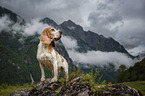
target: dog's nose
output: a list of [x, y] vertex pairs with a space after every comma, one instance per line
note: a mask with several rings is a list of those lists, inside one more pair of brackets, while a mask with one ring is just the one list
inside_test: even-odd
[[60, 32], [59, 30], [60, 34], [62, 34], [61, 30]]

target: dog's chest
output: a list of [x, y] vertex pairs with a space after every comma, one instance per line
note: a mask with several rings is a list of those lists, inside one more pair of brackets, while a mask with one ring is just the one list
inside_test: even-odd
[[55, 53], [53, 49], [49, 48], [49, 46], [43, 45], [39, 45], [39, 48], [37, 54], [37, 58], [41, 64], [50, 69], [53, 69], [53, 65], [55, 58], [54, 59], [55, 55], [54, 53]]

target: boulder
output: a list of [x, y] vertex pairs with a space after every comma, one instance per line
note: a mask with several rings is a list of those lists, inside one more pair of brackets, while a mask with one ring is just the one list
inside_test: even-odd
[[114, 84], [116, 85], [109, 86], [105, 89], [104, 89], [102, 93], [103, 93], [103, 96], [105, 95], [106, 96], [143, 96], [143, 95], [139, 90], [135, 90], [135, 89], [128, 86], [127, 86], [120, 84]]
[[25, 89], [21, 89], [17, 91], [15, 91], [8, 95], [11, 96], [28, 96], [29, 94], [30, 89], [23, 88]]
[[136, 90], [128, 86], [127, 86], [120, 84], [115, 84], [110, 86], [105, 85], [104, 87], [102, 84], [103, 90], [99, 93], [93, 93], [92, 89], [88, 81], [83, 80], [83, 77], [82, 76], [75, 78], [68, 82], [63, 82], [63, 85], [60, 81], [56, 82], [51, 82], [51, 79], [48, 79], [42, 82], [41, 81], [36, 84], [32, 89], [23, 89], [16, 91], [15, 91], [8, 96], [89, 96], [93, 95], [98, 96], [143, 96], [143, 94], [138, 90]]
[[38, 84], [32, 89], [31, 90], [29, 94], [30, 96], [34, 96], [38, 95], [37, 96], [39, 95], [42, 96], [40, 95], [45, 96], [64, 96], [64, 95], [68, 96], [73, 95], [78, 96], [76, 95], [81, 96], [83, 95], [80, 94], [86, 94], [83, 96], [88, 96], [91, 95], [92, 92], [91, 87], [89, 84], [85, 84], [84, 86], [83, 82], [87, 82], [88, 81], [83, 81], [83, 78], [82, 77], [78, 77], [74, 79], [69, 82], [65, 83], [67, 84], [62, 84], [62, 83], [58, 81], [59, 82], [51, 82], [50, 79], [48, 79], [43, 82], [36, 83]]

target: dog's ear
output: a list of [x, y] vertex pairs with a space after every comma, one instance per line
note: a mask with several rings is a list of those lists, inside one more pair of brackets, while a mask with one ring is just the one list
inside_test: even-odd
[[53, 40], [50, 45], [53, 45], [51, 46], [55, 47], [55, 42]]
[[48, 30], [44, 30], [41, 35], [40, 38], [41, 42], [45, 43], [46, 44], [51, 44], [51, 40], [48, 36]]

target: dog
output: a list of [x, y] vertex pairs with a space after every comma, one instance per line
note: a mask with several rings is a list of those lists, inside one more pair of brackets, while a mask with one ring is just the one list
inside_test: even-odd
[[37, 54], [37, 58], [39, 62], [41, 71], [41, 81], [44, 81], [45, 80], [45, 76], [44, 67], [48, 68], [48, 69], [52, 70], [52, 74], [55, 76], [51, 79], [51, 82], [56, 82], [58, 77], [59, 73], [64, 72], [67, 79], [68, 79], [68, 64], [65, 58], [62, 56], [57, 52], [55, 50], [53, 47], [55, 47], [55, 42], [53, 41], [56, 41], [60, 39], [62, 34], [62, 32], [55, 29], [56, 28], [50, 27], [48, 27], [44, 29], [40, 37], [40, 42], [38, 46]]

